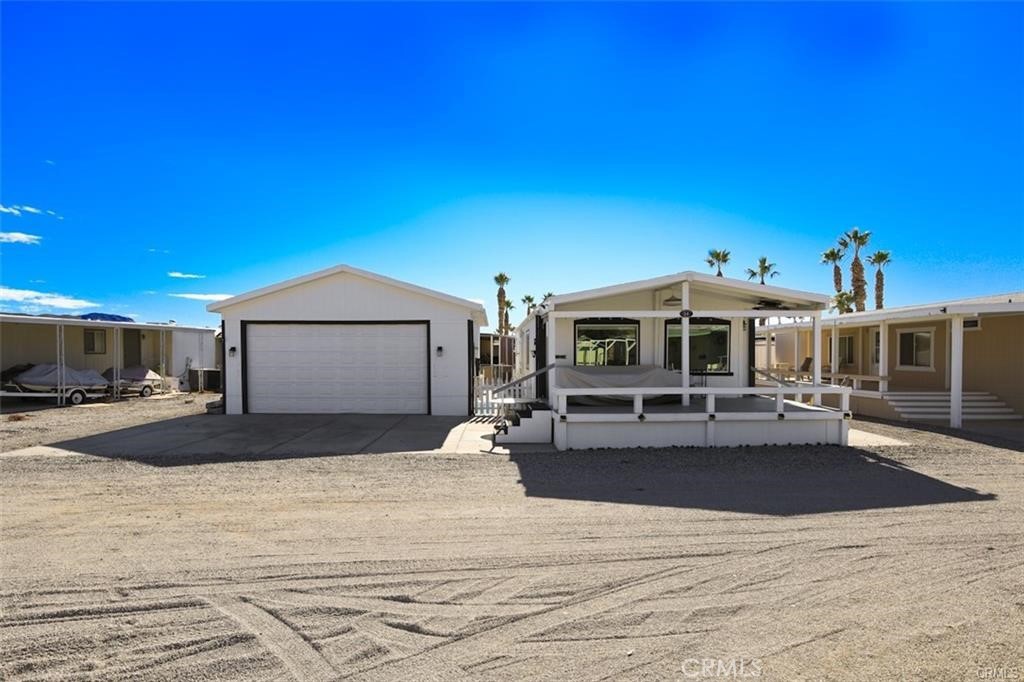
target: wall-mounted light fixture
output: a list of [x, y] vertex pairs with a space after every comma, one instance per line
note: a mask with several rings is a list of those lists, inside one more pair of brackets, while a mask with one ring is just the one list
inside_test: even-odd
[[678, 296], [674, 295], [663, 301], [663, 305], [674, 306], [681, 305], [682, 301]]
[[230, 347], [228, 352], [230, 357], [235, 357], [236, 353], [237, 352], [236, 347], [232, 346], [233, 347]]
[[443, 346], [437, 346], [436, 350], [436, 354], [438, 358], [443, 356]]

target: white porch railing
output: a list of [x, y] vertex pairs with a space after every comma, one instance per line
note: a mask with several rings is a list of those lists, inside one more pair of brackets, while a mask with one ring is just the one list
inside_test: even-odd
[[535, 385], [532, 379], [521, 384], [504, 388], [499, 394], [495, 395], [495, 391], [500, 387], [505, 386], [508, 382], [495, 378], [479, 376], [475, 379], [474, 392], [474, 406], [475, 414], [481, 416], [499, 416], [507, 405], [535, 399]]
[[[557, 414], [562, 420], [583, 421], [623, 421], [640, 419], [656, 421], [726, 420], [780, 420], [849, 419], [850, 387], [827, 385], [803, 385], [790, 387], [783, 386], [727, 387], [669, 387], [559, 388], [552, 389], [553, 403]], [[608, 396], [631, 397], [633, 401], [632, 413], [587, 411], [570, 415], [568, 409], [568, 399], [574, 396]], [[665, 395], [692, 396], [705, 396], [705, 407], [703, 411], [688, 410], [677, 412], [644, 413], [644, 397]], [[744, 396], [770, 396], [774, 398], [775, 411], [732, 411], [717, 413], [716, 398], [736, 398]], [[785, 410], [787, 396], [812, 396], [816, 405], [810, 406], [793, 401], [790, 412]], [[820, 405], [822, 395], [838, 395], [840, 404], [838, 409]]]

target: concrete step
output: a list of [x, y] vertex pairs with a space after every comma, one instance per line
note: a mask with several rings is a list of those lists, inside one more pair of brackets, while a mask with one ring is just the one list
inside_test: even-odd
[[495, 433], [495, 443], [552, 443], [552, 428], [553, 420], [552, 411], [547, 409], [532, 409], [530, 416], [520, 416], [517, 424], [509, 424], [507, 433]]
[[[964, 415], [963, 419], [966, 421], [1007, 421], [1024, 419], [1024, 416], [1012, 414], [999, 414], [995, 415], [989, 414], [969, 415]], [[917, 414], [910, 416], [900, 416], [905, 420], [926, 421], [935, 420], [948, 421], [950, 416], [948, 412], [944, 414], [932, 414], [928, 413], [924, 414]]]

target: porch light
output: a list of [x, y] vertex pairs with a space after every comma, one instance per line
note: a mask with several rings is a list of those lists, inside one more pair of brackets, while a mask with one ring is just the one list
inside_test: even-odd
[[682, 301], [678, 296], [674, 295], [663, 301], [663, 305], [676, 306], [681, 305]]
[[236, 354], [236, 347], [232, 346], [233, 347], [230, 347], [228, 352], [230, 357], [234, 357]]
[[436, 350], [436, 354], [438, 358], [443, 356], [443, 346], [437, 346]]

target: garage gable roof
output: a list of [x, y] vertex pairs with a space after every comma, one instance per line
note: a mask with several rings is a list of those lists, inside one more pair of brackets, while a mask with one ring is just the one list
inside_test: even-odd
[[461, 298], [357, 268], [349, 265], [343, 264], [284, 281], [235, 296], [225, 300], [209, 304], [206, 310], [210, 312], [218, 312], [231, 306], [338, 274], [349, 274], [418, 294], [435, 298], [439, 300], [466, 308], [482, 326], [487, 324], [486, 312], [482, 303]]

